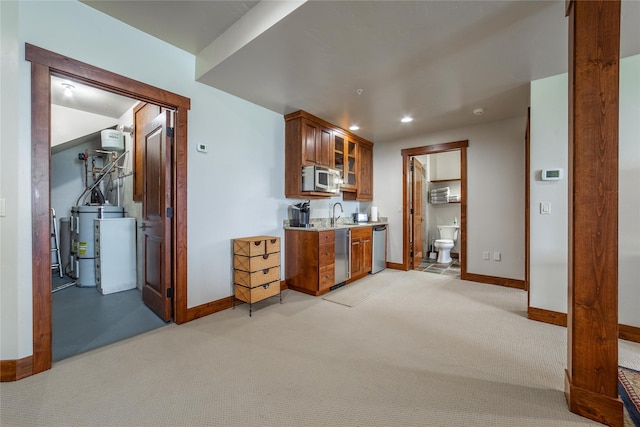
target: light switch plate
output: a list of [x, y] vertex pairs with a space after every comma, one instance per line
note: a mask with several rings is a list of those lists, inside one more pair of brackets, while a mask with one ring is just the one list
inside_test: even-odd
[[0, 217], [5, 217], [6, 213], [6, 204], [5, 199], [0, 199]]
[[540, 214], [547, 215], [549, 215], [551, 212], [551, 206], [550, 202], [541, 202], [540, 205]]

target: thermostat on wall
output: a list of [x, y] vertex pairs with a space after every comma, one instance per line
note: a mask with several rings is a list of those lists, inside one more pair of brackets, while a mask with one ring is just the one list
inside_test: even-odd
[[197, 151], [200, 152], [204, 153], [208, 152], [208, 145], [203, 143], [198, 143], [196, 147]]
[[558, 168], [554, 169], [543, 169], [541, 174], [542, 180], [546, 181], [555, 180], [561, 180], [563, 177], [563, 169], [561, 168]]

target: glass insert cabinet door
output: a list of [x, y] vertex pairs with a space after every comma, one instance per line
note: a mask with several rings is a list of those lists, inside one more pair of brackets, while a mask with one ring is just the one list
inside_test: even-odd
[[343, 182], [342, 189], [350, 190], [356, 190], [356, 149], [357, 143], [351, 140], [344, 134], [334, 131], [333, 140], [334, 138], [334, 167], [340, 171]]

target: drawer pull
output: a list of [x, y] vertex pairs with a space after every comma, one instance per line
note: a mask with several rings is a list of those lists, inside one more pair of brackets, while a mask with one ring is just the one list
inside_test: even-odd
[[268, 274], [268, 273], [270, 269], [268, 267], [267, 269], [263, 269], [262, 271], [264, 275], [265, 273], [265, 275]]
[[275, 244], [277, 240], [278, 239], [272, 239], [269, 241], [273, 244]]
[[270, 254], [265, 254], [261, 257], [266, 260], [267, 258], [268, 260], [269, 255]]
[[259, 241], [255, 241], [254, 244], [256, 246], [258, 246], [263, 242]]
[[265, 284], [261, 286], [266, 290], [267, 289], [268, 289], [270, 284]]

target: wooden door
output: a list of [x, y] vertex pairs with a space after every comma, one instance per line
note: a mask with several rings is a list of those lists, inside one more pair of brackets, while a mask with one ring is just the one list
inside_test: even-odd
[[160, 317], [167, 322], [171, 320], [172, 311], [171, 256], [171, 237], [172, 199], [171, 150], [173, 137], [172, 118], [172, 112], [166, 111], [158, 115], [144, 130], [144, 153], [143, 170], [144, 176], [143, 209], [143, 221], [141, 225], [144, 235], [144, 272], [143, 301], [150, 308]]
[[412, 262], [412, 268], [416, 268], [421, 262], [423, 258], [422, 216], [422, 201], [423, 179], [423, 167], [421, 163], [413, 157], [412, 160], [412, 185], [411, 190], [412, 234], [412, 251], [413, 255]]

